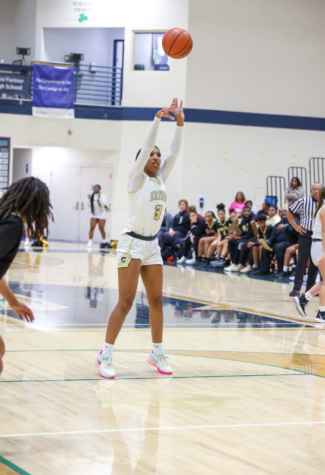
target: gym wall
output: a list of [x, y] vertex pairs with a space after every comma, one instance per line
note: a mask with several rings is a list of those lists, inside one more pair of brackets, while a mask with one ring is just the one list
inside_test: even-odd
[[[324, 16], [324, 3], [320, 0], [244, 0], [188, 0], [146, 0], [118, 2], [93, 0], [94, 7], [88, 21], [81, 25], [71, 2], [42, 0], [37, 4], [36, 57], [44, 59], [44, 28], [125, 28], [124, 84], [123, 107], [148, 108], [167, 106], [174, 95], [184, 99], [184, 106], [192, 109], [191, 114], [199, 123], [186, 123], [183, 149], [174, 172], [167, 183], [169, 212], [176, 213], [178, 199], [183, 197], [197, 205], [198, 195], [206, 195], [206, 209], [215, 209], [215, 205], [222, 200], [228, 206], [238, 190], [244, 191], [246, 197], [259, 202], [266, 194], [265, 183], [267, 175], [287, 175], [287, 167], [294, 165], [307, 167], [310, 156], [325, 156], [325, 133], [321, 131], [291, 129], [292, 116], [307, 117], [323, 117], [325, 96], [323, 90], [324, 67], [323, 54], [325, 43], [321, 20]], [[5, 114], [0, 114], [0, 128], [2, 136], [11, 136], [13, 147], [57, 147], [86, 150], [90, 158], [93, 151], [114, 152], [110, 157], [113, 173], [112, 227], [116, 236], [123, 229], [128, 212], [128, 201], [125, 191], [128, 171], [150, 125], [148, 121], [60, 120]], [[167, 30], [177, 25], [189, 29], [194, 39], [194, 48], [189, 58], [181, 61], [171, 60], [171, 72], [133, 71], [133, 31]], [[276, 121], [272, 127], [210, 123], [206, 110], [231, 111], [247, 114], [259, 112], [266, 121], [274, 114], [282, 114], [287, 128], [276, 127]], [[174, 123], [161, 124], [157, 143], [166, 157], [173, 134]], [[42, 161], [52, 160], [44, 149]], [[249, 24], [250, 28], [243, 29], [242, 24]]]

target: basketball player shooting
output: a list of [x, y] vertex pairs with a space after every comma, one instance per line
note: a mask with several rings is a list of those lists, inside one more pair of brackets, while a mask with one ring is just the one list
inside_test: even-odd
[[[129, 219], [125, 228], [119, 239], [117, 248], [118, 264], [119, 300], [109, 319], [104, 348], [97, 356], [95, 363], [99, 369], [99, 374], [105, 378], [115, 378], [115, 372], [112, 363], [112, 353], [114, 344], [126, 317], [132, 306], [137, 290], [139, 276], [140, 274], [146, 290], [150, 310], [149, 315], [153, 348], [148, 357], [147, 361], [163, 374], [172, 374], [172, 368], [168, 363], [162, 347], [163, 335], [163, 299], [162, 295], [163, 281], [163, 263], [157, 237], [165, 213], [167, 197], [165, 184], [174, 166], [181, 147], [185, 117], [182, 107], [175, 98], [169, 108], [164, 108], [157, 112], [142, 148], [138, 153], [134, 164], [128, 176], [128, 191], [130, 203]], [[159, 126], [162, 117], [177, 121], [177, 125], [169, 154], [161, 166], [161, 154], [159, 149], [155, 144]], [[130, 367], [137, 364], [135, 360], [130, 362]]]

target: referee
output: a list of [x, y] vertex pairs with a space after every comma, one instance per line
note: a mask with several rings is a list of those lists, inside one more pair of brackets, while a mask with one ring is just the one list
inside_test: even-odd
[[[308, 259], [310, 256], [310, 252], [312, 241], [312, 232], [314, 224], [312, 218], [318, 203], [319, 192], [323, 186], [319, 183], [313, 183], [311, 191], [311, 196], [299, 199], [289, 207], [287, 217], [290, 223], [299, 234], [298, 245], [298, 260], [296, 268], [295, 278], [293, 290], [290, 292], [289, 296], [299, 296]], [[318, 268], [313, 263], [311, 258], [308, 270], [308, 277], [306, 291], [308, 291], [315, 283], [316, 277], [318, 272]], [[300, 225], [297, 224], [294, 218], [294, 213], [300, 213]]]

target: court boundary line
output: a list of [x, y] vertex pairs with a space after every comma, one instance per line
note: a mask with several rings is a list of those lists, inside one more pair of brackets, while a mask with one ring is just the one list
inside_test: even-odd
[[129, 428], [121, 429], [101, 429], [95, 430], [73, 431], [51, 432], [28, 433], [8, 434], [1, 434], [0, 438], [36, 437], [64, 435], [100, 434], [107, 433], [139, 432], [152, 431], [179, 430], [188, 430], [193, 429], [197, 430], [204, 429], [218, 429], [225, 428], [229, 429], [236, 428], [246, 428], [269, 427], [291, 426], [312, 425], [316, 425], [325, 424], [325, 421], [301, 421], [297, 422], [283, 422], [261, 423], [231, 424], [205, 425], [158, 427]]
[[[285, 368], [277, 367], [290, 371], [297, 371], [294, 373], [287, 373], [263, 374], [251, 374], [229, 375], [206, 375], [184, 376], [175, 376], [165, 377], [159, 378], [159, 380], [168, 379], [197, 379], [220, 378], [229, 378], [252, 377], [259, 377], [282, 376], [299, 376], [303, 375], [312, 376], [318, 376], [313, 373], [308, 373], [301, 370], [297, 370], [289, 368]], [[66, 379], [42, 380], [0, 380], [0, 384], [3, 383], [33, 383], [62, 382], [101, 381], [105, 381], [105, 379], [101, 377], [100, 378], [95, 378]], [[114, 378], [114, 381], [120, 381], [147, 380], [156, 379], [152, 376], [147, 377], [120, 377]]]
[[0, 463], [1, 463], [9, 468], [13, 470], [20, 475], [31, 475], [30, 473], [22, 469], [16, 465], [0, 455]]

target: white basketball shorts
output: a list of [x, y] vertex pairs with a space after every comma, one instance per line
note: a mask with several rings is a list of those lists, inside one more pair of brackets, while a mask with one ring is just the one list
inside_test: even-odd
[[320, 258], [321, 259], [323, 252], [323, 246], [322, 241], [315, 241], [317, 242], [312, 242], [311, 251], [311, 257], [314, 264], [314, 265], [318, 267], [319, 263]]
[[158, 239], [151, 241], [146, 241], [134, 238], [126, 234], [122, 234], [119, 239], [117, 249], [118, 264], [118, 268], [128, 267], [132, 259], [141, 259], [141, 266], [154, 265], [163, 265], [163, 261], [161, 255], [161, 251], [160, 247], [158, 243]]

